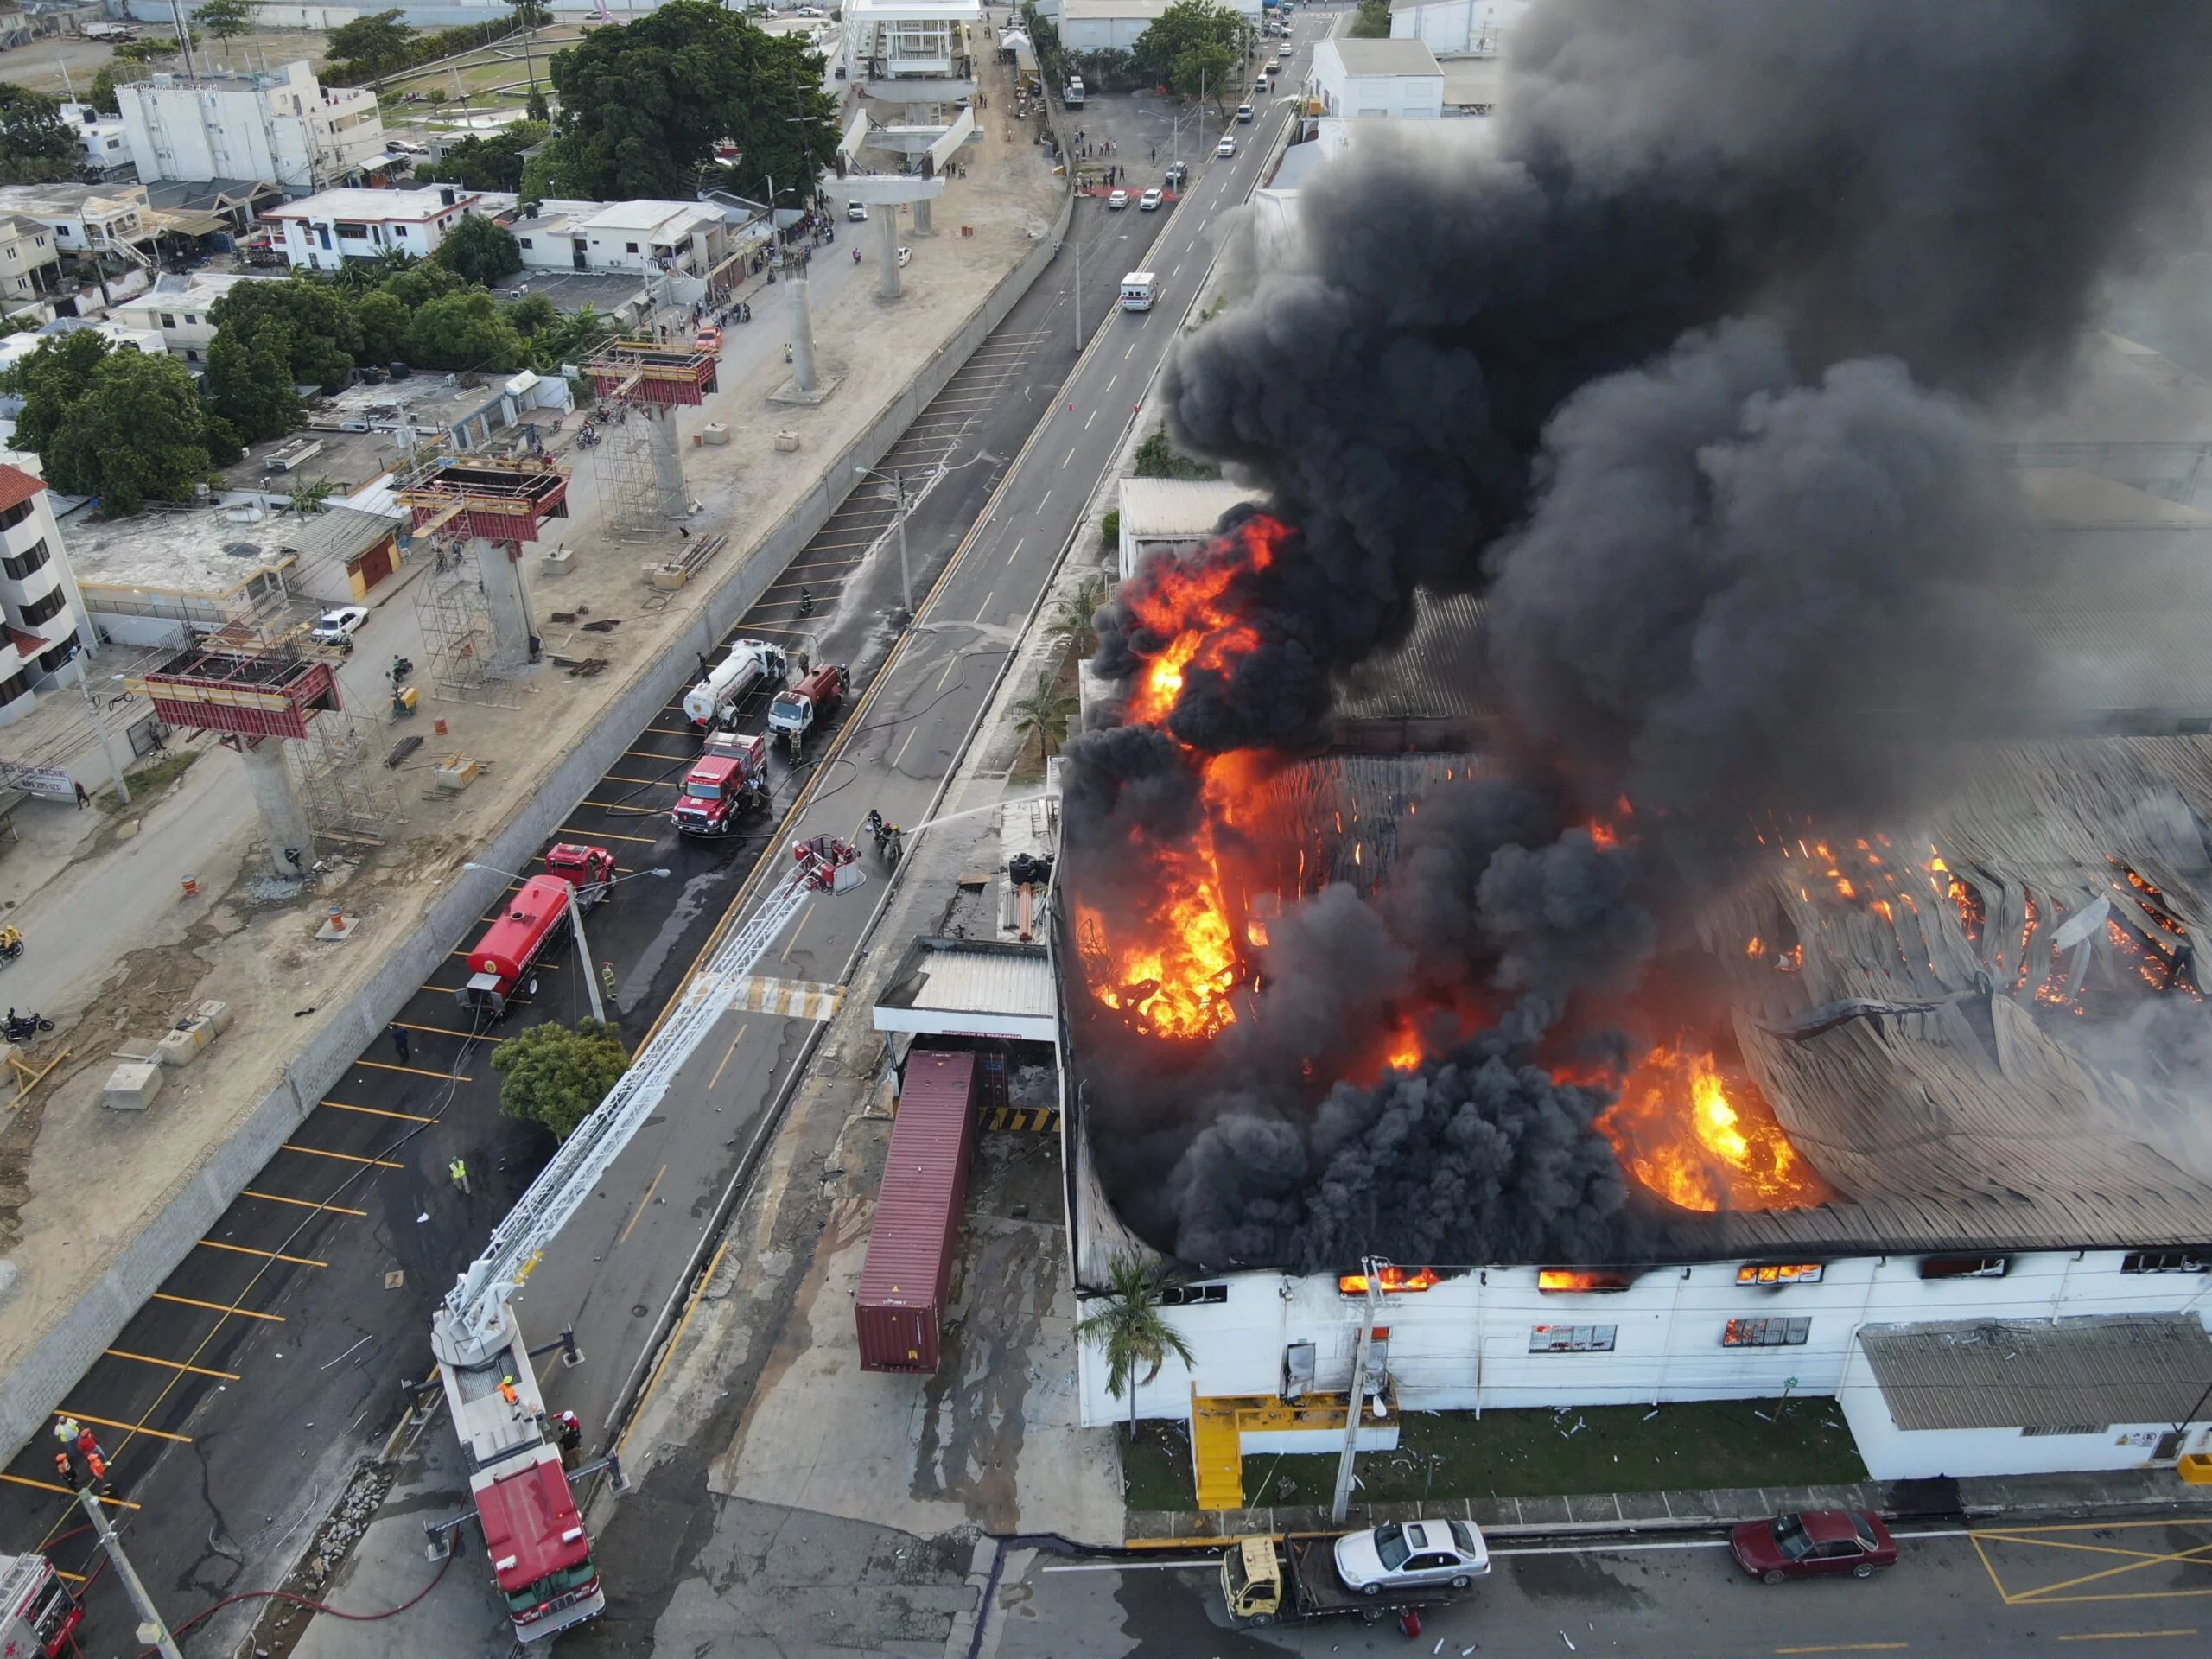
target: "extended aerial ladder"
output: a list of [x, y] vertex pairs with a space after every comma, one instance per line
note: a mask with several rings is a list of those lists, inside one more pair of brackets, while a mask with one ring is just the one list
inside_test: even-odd
[[[792, 843], [793, 865], [757, 911], [718, 948], [607, 1096], [564, 1142], [447, 1296], [434, 1318], [432, 1343], [445, 1398], [467, 1459], [475, 1509], [518, 1639], [533, 1642], [599, 1613], [605, 1605], [590, 1543], [562, 1459], [562, 1426], [549, 1418], [511, 1299], [643, 1124], [660, 1107], [674, 1079], [748, 980], [751, 969], [815, 893], [847, 892], [865, 879], [853, 845], [823, 835]], [[555, 1344], [571, 1364], [580, 1357], [566, 1333]], [[448, 1533], [457, 1522], [431, 1529]]]

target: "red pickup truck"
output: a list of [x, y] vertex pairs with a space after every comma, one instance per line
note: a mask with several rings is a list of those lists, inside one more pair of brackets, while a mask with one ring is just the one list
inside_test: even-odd
[[804, 734], [817, 721], [834, 713], [847, 691], [849, 681], [845, 664], [824, 664], [813, 668], [775, 696], [770, 706], [767, 722], [771, 732], [785, 736], [793, 761], [798, 760]]

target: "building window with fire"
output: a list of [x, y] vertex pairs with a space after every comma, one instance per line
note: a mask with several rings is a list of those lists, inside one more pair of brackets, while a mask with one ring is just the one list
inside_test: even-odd
[[1808, 1340], [1810, 1319], [1807, 1319], [1766, 1318], [1731, 1319], [1726, 1325], [1721, 1338], [1724, 1347], [1759, 1347], [1804, 1345]]
[[1541, 1354], [1611, 1352], [1615, 1348], [1617, 1326], [1612, 1325], [1539, 1325], [1532, 1327], [1529, 1353]]
[[1742, 1266], [1737, 1270], [1736, 1281], [1738, 1285], [1764, 1287], [1820, 1282], [1824, 1275], [1824, 1263], [1754, 1263]]

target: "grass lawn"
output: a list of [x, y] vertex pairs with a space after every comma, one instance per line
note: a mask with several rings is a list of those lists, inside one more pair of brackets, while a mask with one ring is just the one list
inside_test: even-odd
[[172, 748], [151, 762], [126, 772], [124, 775], [133, 800], [127, 807], [111, 784], [95, 793], [94, 799], [100, 810], [112, 817], [143, 809], [194, 765], [205, 751]]
[[[1777, 1401], [1694, 1402], [1662, 1407], [1586, 1408], [1560, 1413], [1541, 1410], [1406, 1414], [1397, 1452], [1363, 1455], [1357, 1471], [1360, 1502], [1412, 1502], [1427, 1497], [1533, 1497], [1611, 1492], [1858, 1482], [1867, 1478], [1847, 1428], [1832, 1398], [1798, 1398], [1776, 1421]], [[1334, 1485], [1336, 1458], [1250, 1456], [1243, 1463], [1248, 1504], [1325, 1503]]]
[[[1799, 1397], [1777, 1419], [1777, 1401], [1734, 1401], [1672, 1404], [1652, 1414], [1649, 1407], [1509, 1411], [1406, 1414], [1398, 1451], [1361, 1455], [1355, 1502], [1418, 1502], [1427, 1497], [1541, 1497], [1596, 1493], [1856, 1483], [1868, 1477], [1834, 1400]], [[1128, 1504], [1132, 1510], [1186, 1509], [1195, 1502], [1186, 1427], [1178, 1422], [1141, 1423], [1135, 1444], [1121, 1441]], [[1333, 1489], [1337, 1461], [1333, 1455], [1280, 1456], [1255, 1454], [1243, 1460], [1247, 1505], [1325, 1505]]]

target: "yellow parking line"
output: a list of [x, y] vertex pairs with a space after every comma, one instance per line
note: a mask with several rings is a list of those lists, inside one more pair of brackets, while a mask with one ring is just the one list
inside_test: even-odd
[[334, 1109], [426, 1124], [438, 1122], [438, 1118], [381, 1109], [373, 1109], [327, 1100], [318, 1102], [321, 1106]]
[[[645, 786], [661, 786], [681, 787], [681, 779], [671, 778], [649, 779], [610, 773], [606, 775], [605, 780]], [[671, 760], [679, 760], [683, 757], [658, 757]]]
[[473, 1078], [464, 1076], [454, 1077], [451, 1074], [398, 1064], [380, 1062], [358, 1058], [354, 1065], [371, 1069], [377, 1069], [430, 1077], [442, 1081], [451, 1080], [464, 1083], [473, 1082]]
[[2117, 1631], [2058, 1635], [2056, 1639], [2062, 1643], [2111, 1640], [2168, 1638], [2189, 1637], [2197, 1634], [2196, 1627], [2170, 1630]]
[[270, 1322], [287, 1322], [284, 1317], [265, 1313], [236, 1306], [215, 1303], [162, 1292], [152, 1293], [151, 1299], [179, 1305], [189, 1306], [218, 1312], [253, 1318]]
[[359, 1218], [365, 1218], [368, 1213], [365, 1210], [264, 1192], [251, 1189], [245, 1189], [241, 1196], [270, 1202], [340, 1214]]
[[[76, 1494], [66, 1487], [58, 1484], [0, 1471], [0, 1479], [25, 1487], [57, 1493], [75, 1502]], [[99, 1494], [100, 1502], [116, 1507], [135, 1510], [143, 1508], [139, 1503]]]
[[1892, 1642], [1781, 1647], [1773, 1650], [1778, 1655], [1802, 1655], [1852, 1652], [1901, 1650], [1909, 1648], [1909, 1643], [1903, 1642]]
[[667, 809], [656, 806], [641, 806], [630, 803], [610, 803], [587, 798], [580, 804], [586, 807], [617, 813], [636, 816], [661, 816]]
[[310, 1147], [289, 1142], [282, 1143], [281, 1149], [359, 1164], [369, 1165], [397, 1170], [406, 1167], [403, 1164], [386, 1160]]
[[227, 1381], [241, 1380], [239, 1375], [222, 1370], [200, 1367], [183, 1363], [110, 1348], [104, 1351], [108, 1356], [135, 1362]]
[[459, 1028], [440, 1027], [425, 1023], [402, 1020], [391, 1022], [407, 1030], [435, 1034], [449, 1035], [486, 1043], [499, 1043], [505, 1039]]
[[102, 1418], [86, 1412], [64, 1408], [55, 1414], [133, 1433], [142, 1433], [183, 1444], [193, 1444], [192, 1437], [150, 1428], [143, 1424]]
[[658, 839], [621, 835], [601, 830], [587, 830], [563, 825], [561, 833], [584, 836], [588, 836], [596, 839], [609, 839], [630, 842], [649, 845], [658, 845]]
[[254, 1256], [267, 1260], [278, 1261], [319, 1268], [327, 1268], [329, 1265], [326, 1261], [288, 1255], [283, 1253], [245, 1247], [203, 1237], [199, 1243], [201, 1246], [222, 1251]]

